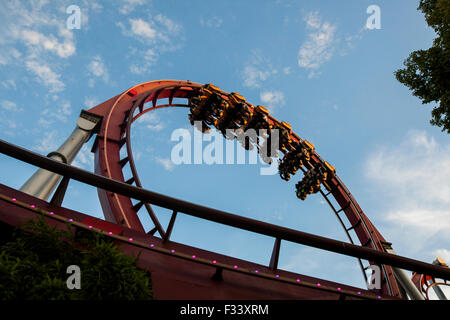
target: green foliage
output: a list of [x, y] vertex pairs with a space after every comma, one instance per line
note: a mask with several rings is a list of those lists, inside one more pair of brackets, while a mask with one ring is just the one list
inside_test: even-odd
[[414, 95], [420, 98], [423, 104], [434, 102], [439, 104], [432, 109], [432, 118], [430, 122], [434, 126], [442, 127], [442, 131], [446, 131], [450, 134], [450, 2], [447, 0], [421, 0], [419, 8], [424, 14], [428, 25], [433, 28], [438, 36], [434, 39], [433, 46], [427, 50], [420, 50], [412, 52], [404, 62], [406, 68], [397, 70], [395, 73], [397, 80], [411, 89]]
[[[137, 258], [133, 259], [121, 253], [113, 242], [93, 232], [78, 229], [75, 238], [70, 231], [70, 226], [65, 230], [60, 230], [47, 224], [42, 217], [36, 221], [31, 221], [24, 227], [15, 231], [12, 238], [4, 240], [0, 245], [0, 300], [66, 300], [135, 299], [142, 300], [153, 299], [149, 274], [145, 271], [138, 268], [136, 264]], [[78, 265], [81, 270], [81, 289], [67, 289], [66, 279], [70, 276], [66, 271], [69, 265]]]

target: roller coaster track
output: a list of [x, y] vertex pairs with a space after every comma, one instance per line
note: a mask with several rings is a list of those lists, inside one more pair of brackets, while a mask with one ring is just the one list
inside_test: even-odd
[[[131, 148], [130, 133], [131, 124], [143, 114], [160, 108], [177, 107], [191, 107], [191, 113], [194, 107], [193, 101], [198, 101], [207, 90], [211, 91], [211, 87], [189, 81], [161, 80], [144, 83], [133, 87], [119, 95], [87, 111], [103, 117], [102, 125], [96, 138], [93, 148], [95, 155], [95, 172], [100, 175], [138, 187], [142, 186], [135, 164]], [[289, 135], [289, 141], [306, 146], [310, 156], [303, 160], [303, 165], [298, 167], [306, 174], [324, 165], [327, 172], [326, 178], [321, 181], [320, 188], [315, 188], [314, 192], [319, 192], [329, 204], [344, 230], [350, 242], [355, 243], [349, 231], [354, 231], [360, 244], [365, 247], [385, 252], [385, 247], [390, 245], [375, 227], [364, 213], [353, 196], [335, 172], [333, 167], [323, 160], [310, 144], [288, 129]], [[101, 189], [97, 189], [106, 219], [132, 229], [145, 232], [137, 213], [145, 207], [155, 227], [148, 233], [153, 234], [158, 232], [163, 239], [169, 239], [176, 216], [175, 210], [166, 231], [162, 226], [149, 203], [144, 201], [140, 201], [134, 204], [129, 197]], [[401, 298], [401, 292], [391, 267], [386, 265], [380, 265], [382, 272], [382, 285], [379, 293]], [[273, 128], [290, 129], [284, 122], [280, 122], [271, 116], [267, 115], [268, 121]], [[213, 86], [213, 91], [218, 90], [223, 99], [228, 101], [234, 98], [237, 94], [229, 94]], [[127, 164], [130, 168], [133, 176], [125, 181], [123, 169]], [[188, 104], [173, 104], [173, 98], [187, 98]], [[260, 107], [252, 105], [244, 100], [246, 105], [252, 114]], [[362, 261], [357, 259], [366, 279], [365, 268]], [[158, 100], [168, 98], [168, 104], [158, 104]], [[121, 158], [121, 150], [126, 144], [126, 156]], [[339, 207], [332, 205], [330, 197], [334, 198]], [[293, 150], [292, 145], [284, 150], [286, 154]], [[344, 218], [348, 221], [351, 227], [345, 227]], [[375, 264], [372, 260], [369, 265]], [[151, 107], [146, 107], [149, 102]]]

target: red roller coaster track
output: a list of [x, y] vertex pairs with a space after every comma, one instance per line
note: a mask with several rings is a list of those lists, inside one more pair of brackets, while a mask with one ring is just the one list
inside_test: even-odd
[[[184, 98], [189, 99], [198, 94], [203, 85], [189, 81], [161, 80], [137, 85], [117, 96], [89, 110], [89, 112], [104, 117], [93, 147], [95, 154], [95, 169], [96, 173], [111, 179], [142, 187], [136, 168], [131, 150], [130, 135], [131, 124], [139, 117], [145, 113], [163, 107], [185, 107], [189, 105], [172, 104], [174, 98]], [[349, 232], [353, 230], [362, 246], [384, 252], [386, 247], [390, 245], [375, 227], [364, 213], [352, 195], [338, 176], [334, 175], [328, 184], [330, 190], [319, 190], [332, 209], [346, 233], [350, 242], [354, 243]], [[154, 225], [151, 235], [157, 232], [163, 237], [170, 232], [173, 225], [172, 218], [167, 230], [164, 230], [153, 211], [149, 203], [143, 201], [133, 204], [130, 198], [116, 193], [98, 189], [99, 196], [106, 219], [128, 228], [143, 232], [145, 232], [137, 213], [142, 207], [146, 208]], [[382, 284], [380, 293], [397, 297], [402, 296], [391, 266], [381, 265], [382, 275]], [[133, 176], [125, 182], [123, 171], [124, 165], [129, 165]], [[315, 150], [310, 162], [318, 162], [322, 160]], [[168, 98], [169, 104], [158, 105], [158, 100]], [[126, 146], [127, 157], [121, 158], [121, 149]], [[333, 207], [330, 196], [334, 197], [340, 208]], [[343, 222], [345, 217], [351, 225], [348, 229]], [[363, 264], [359, 258], [359, 263], [365, 276]], [[298, 136], [292, 133], [292, 138], [299, 140]], [[146, 109], [146, 104], [151, 102], [151, 106]], [[370, 265], [375, 263], [369, 260]], [[138, 114], [134, 113], [138, 108]]]
[[[427, 297], [425, 286], [430, 278], [434, 289], [438, 283], [434, 279], [450, 279], [450, 269], [441, 265], [434, 265], [393, 254], [392, 249], [367, 217], [332, 167], [316, 153], [314, 146], [291, 131], [290, 125], [271, 117], [265, 108], [252, 105], [237, 93], [227, 93], [212, 85], [203, 85], [188, 81], [163, 80], [149, 82], [132, 87], [121, 94], [87, 111], [82, 111], [75, 130], [61, 148], [45, 157], [0, 140], [0, 152], [21, 161], [41, 167], [26, 184], [33, 192], [12, 189], [0, 184], [0, 221], [9, 225], [21, 226], [26, 218], [43, 215], [47, 221], [61, 228], [71, 225], [71, 230], [85, 229], [100, 233], [123, 245], [120, 249], [129, 254], [139, 254], [139, 264], [151, 272], [154, 291], [158, 299], [345, 299], [365, 299], [406, 298], [404, 290], [415, 299]], [[285, 180], [300, 169], [306, 174], [296, 186], [297, 197], [305, 199], [307, 194], [319, 192], [329, 204], [348, 237], [350, 243], [322, 237], [202, 206], [143, 189], [134, 162], [130, 140], [131, 123], [147, 112], [166, 107], [190, 107], [190, 122], [200, 120], [208, 126], [214, 126], [221, 131], [225, 128], [241, 125], [240, 129], [257, 128], [269, 128], [256, 140], [267, 144], [272, 137], [272, 129], [280, 129], [280, 151], [285, 155], [279, 163], [280, 176]], [[268, 267], [169, 241], [177, 213], [184, 214], [275, 238], [272, 254]], [[277, 269], [280, 245], [283, 240], [334, 252], [358, 258], [363, 274], [371, 264], [381, 267], [381, 289], [364, 290]], [[106, 221], [61, 207], [70, 178], [97, 188]], [[95, 155], [95, 174], [69, 165], [63, 160], [73, 154], [95, 131], [97, 135], [93, 148]], [[173, 210], [167, 229], [163, 228], [151, 206]], [[155, 227], [146, 234], [137, 213], [145, 207]], [[49, 203], [43, 200], [42, 191], [50, 192], [62, 175], [63, 178]], [[412, 283], [399, 268], [415, 271]], [[125, 181], [123, 170], [128, 165], [133, 176]], [[186, 99], [187, 104], [174, 104], [174, 98]], [[361, 245], [355, 245], [352, 237], [353, 231]], [[121, 158], [121, 149], [126, 146], [126, 156]], [[168, 103], [159, 105], [160, 99], [167, 99]], [[416, 286], [421, 292], [415, 291], [410, 285]], [[361, 259], [369, 263], [365, 268]], [[332, 196], [338, 206], [332, 205]], [[154, 236], [157, 231], [161, 237]]]

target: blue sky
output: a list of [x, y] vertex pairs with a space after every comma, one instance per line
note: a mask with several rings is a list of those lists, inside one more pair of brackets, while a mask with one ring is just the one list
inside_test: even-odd
[[[399, 254], [430, 262], [438, 255], [450, 261], [450, 144], [447, 135], [429, 124], [431, 105], [423, 106], [393, 75], [411, 51], [430, 47], [435, 34], [426, 24], [422, 14], [416, 10], [419, 1], [402, 0], [392, 1], [357, 0], [339, 1], [160, 1], [138, 0], [114, 1], [43, 1], [2, 1], [0, 9], [0, 135], [2, 139], [44, 154], [56, 149], [71, 132], [81, 109], [87, 109], [139, 83], [159, 79], [176, 79], [215, 84], [227, 92], [238, 92], [254, 104], [267, 105], [276, 118], [289, 122], [297, 134], [315, 144], [320, 155], [335, 166], [339, 175], [376, 226]], [[302, 176], [295, 176], [289, 184], [276, 176], [260, 176], [260, 165], [173, 165], [170, 161], [171, 150], [176, 143], [169, 139], [174, 129], [188, 127], [187, 110], [160, 110], [136, 123], [132, 131], [133, 148], [143, 185], [148, 189], [245, 216], [341, 240], [347, 239], [332, 212], [317, 194], [302, 202], [295, 197], [294, 185]], [[183, 216], [178, 216], [173, 235], [173, 240], [264, 264], [269, 262], [273, 239]], [[355, 259], [289, 243], [282, 243], [280, 268], [362, 287], [364, 283]], [[72, 181], [64, 206], [100, 217], [102, 214], [95, 189]], [[0, 155], [2, 165], [0, 171], [1, 183], [19, 188], [34, 171], [32, 167]], [[81, 10], [81, 29], [66, 29], [66, 7], [77, 4]], [[373, 3], [381, 8], [381, 29], [369, 30], [364, 27], [369, 16], [365, 11]], [[94, 168], [90, 140], [73, 164], [89, 170]], [[168, 224], [168, 211], [155, 208], [163, 224]], [[147, 230], [153, 228], [142, 210], [142, 220]]]

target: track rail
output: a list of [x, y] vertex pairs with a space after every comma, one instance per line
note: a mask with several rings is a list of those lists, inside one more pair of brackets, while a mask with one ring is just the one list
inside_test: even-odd
[[[95, 172], [109, 178], [142, 187], [141, 181], [138, 174], [131, 149], [130, 132], [132, 123], [139, 117], [148, 112], [167, 107], [184, 107], [189, 105], [177, 104], [172, 104], [174, 98], [185, 98], [189, 100], [200, 94], [204, 86], [190, 81], [163, 80], [144, 83], [133, 87], [119, 95], [89, 110], [89, 112], [104, 116], [101, 128], [93, 148], [95, 155]], [[375, 227], [364, 213], [353, 196], [335, 172], [333, 175], [329, 175], [326, 182], [327, 192], [320, 190], [322, 195], [333, 210], [351, 243], [355, 243], [349, 232], [354, 232], [362, 246], [384, 252], [384, 245], [389, 244]], [[139, 210], [145, 208], [154, 224], [151, 234], [158, 232], [162, 238], [166, 237], [166, 232], [158, 220], [149, 202], [143, 201], [133, 204], [130, 198], [119, 194], [108, 192], [102, 189], [98, 189], [99, 196], [106, 219], [136, 230], [144, 231], [138, 215]], [[400, 297], [401, 293], [392, 270], [389, 266], [381, 265], [382, 273], [382, 287], [380, 293]], [[304, 162], [304, 173], [318, 165], [325, 162], [313, 147], [310, 159]], [[123, 170], [124, 165], [129, 165], [133, 176], [125, 181]], [[293, 132], [290, 132], [290, 138], [294, 141], [301, 143], [306, 142]], [[269, 122], [273, 125], [278, 126], [282, 123], [268, 114]], [[124, 159], [120, 157], [121, 148], [126, 145], [127, 155]], [[335, 208], [330, 201], [329, 196], [333, 196], [340, 207]], [[158, 105], [158, 100], [168, 98], [169, 104]], [[366, 281], [365, 268], [360, 258], [359, 263]], [[218, 89], [223, 97], [229, 98], [230, 94]], [[347, 229], [343, 221], [344, 217], [351, 226]], [[250, 109], [255, 109], [256, 107], [246, 102]], [[151, 103], [151, 108], [144, 108], [146, 103]], [[372, 261], [368, 261], [370, 265], [376, 264]], [[342, 211], [346, 217], [339, 215]], [[136, 110], [140, 111], [135, 115]]]
[[422, 273], [442, 279], [450, 280], [450, 269], [393, 254], [316, 235], [275, 225], [192, 203], [140, 188], [71, 166], [40, 155], [0, 140], [0, 152], [16, 159], [53, 172], [68, 178], [99, 188], [131, 198], [148, 202], [161, 207], [192, 216], [218, 223], [284, 240], [354, 257], [371, 260], [377, 263], [384, 264]]
[[[144, 104], [150, 100], [155, 107], [157, 99], [167, 98], [171, 100], [175, 97], [180, 98], [189, 98], [195, 88], [201, 88], [201, 85], [185, 81], [161, 80], [144, 83], [133, 87], [119, 95], [89, 110], [92, 113], [103, 116], [103, 121], [93, 149], [95, 153], [95, 171], [109, 178], [126, 182], [122, 170], [125, 165], [129, 165], [133, 175], [132, 179], [127, 182], [141, 186], [130, 147], [127, 147], [128, 155], [124, 158], [120, 158], [120, 149], [126, 144], [130, 146], [130, 135], [126, 134], [128, 125], [132, 123], [127, 121], [134, 118], [131, 110], [139, 107], [141, 112]], [[129, 198], [99, 189], [98, 193], [106, 219], [143, 232], [144, 230], [137, 213], [144, 205], [159, 234], [164, 237], [165, 232], [158, 220], [151, 207], [146, 203], [133, 204]]]
[[[77, 230], [83, 229], [87, 231], [96, 233], [119, 244], [122, 251], [129, 252], [136, 248], [140, 251], [138, 258], [143, 265], [139, 267], [150, 268], [145, 259], [140, 260], [144, 256], [148, 256], [148, 251], [178, 260], [177, 266], [184, 262], [193, 263], [198, 267], [206, 266], [216, 271], [211, 278], [215, 283], [213, 290], [217, 291], [217, 284], [224, 280], [224, 272], [236, 273], [261, 280], [268, 280], [277, 286], [281, 283], [290, 286], [294, 291], [298, 287], [305, 289], [311, 289], [326, 298], [344, 300], [348, 299], [383, 300], [396, 299], [385, 295], [377, 295], [372, 292], [317, 279], [313, 280], [300, 275], [282, 272], [275, 272], [262, 266], [254, 265], [240, 265], [239, 261], [229, 261], [220, 255], [207, 257], [202, 250], [192, 251], [188, 254], [180, 250], [178, 246], [167, 245], [163, 242], [157, 241], [157, 238], [136, 233], [130, 234], [122, 228], [110, 223], [98, 225], [96, 219], [84, 219], [68, 214], [61, 215], [58, 208], [41, 208], [37, 205], [14, 198], [0, 193], [0, 202], [7, 203], [19, 209], [22, 218], [25, 210], [31, 213], [33, 218], [37, 215], [51, 221], [61, 228], [68, 227], [76, 234]], [[23, 219], [6, 218], [9, 224], [22, 223]], [[17, 211], [13, 213], [9, 212], [5, 215], [15, 215]], [[193, 250], [189, 247], [184, 250]], [[0, 216], [2, 220], [6, 216]]]

